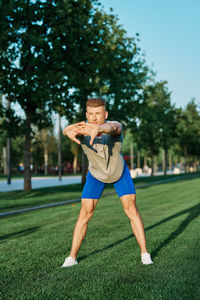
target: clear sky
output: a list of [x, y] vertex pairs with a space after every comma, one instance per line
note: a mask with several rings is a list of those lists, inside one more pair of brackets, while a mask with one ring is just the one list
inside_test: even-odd
[[129, 36], [134, 36], [136, 32], [140, 34], [140, 44], [141, 49], [146, 55], [146, 62], [157, 73], [156, 80], [164, 80], [168, 81], [168, 86], [172, 94], [171, 98], [173, 103], [178, 107], [185, 107], [192, 98], [196, 98], [197, 102], [200, 103], [200, 0], [110, 0], [100, 0], [106, 12], [109, 12], [109, 7], [113, 8], [113, 13], [118, 16], [119, 22], [127, 32]]

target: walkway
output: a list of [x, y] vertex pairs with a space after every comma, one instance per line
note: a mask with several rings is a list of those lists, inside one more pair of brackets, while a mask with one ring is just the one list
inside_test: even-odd
[[[75, 176], [68, 176], [62, 177], [62, 179], [63, 180], [59, 181], [58, 177], [32, 177], [32, 187], [33, 189], [46, 187], [57, 186], [68, 185], [73, 184], [77, 184], [81, 183], [81, 176], [79, 175]], [[0, 180], [0, 192], [5, 192], [19, 190], [23, 190], [24, 179], [12, 179], [11, 183], [12, 184], [8, 185], [6, 180]]]

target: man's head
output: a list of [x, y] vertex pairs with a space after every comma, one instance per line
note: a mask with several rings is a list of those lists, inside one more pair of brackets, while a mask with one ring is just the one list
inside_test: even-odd
[[106, 110], [105, 106], [105, 102], [103, 99], [99, 98], [91, 98], [87, 100], [86, 105], [86, 117], [88, 121], [88, 123], [94, 124], [101, 125], [105, 123], [105, 118], [106, 120], [108, 116], [108, 112]]

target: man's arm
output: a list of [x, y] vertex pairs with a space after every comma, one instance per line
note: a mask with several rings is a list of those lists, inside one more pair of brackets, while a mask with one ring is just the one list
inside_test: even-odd
[[115, 135], [120, 135], [122, 130], [121, 125], [119, 122], [115, 121], [109, 121], [101, 125], [99, 125], [99, 133], [103, 133]]
[[84, 121], [70, 125], [68, 125], [68, 126], [64, 128], [63, 133], [64, 136], [66, 136], [77, 143], [78, 144], [80, 144], [80, 142], [77, 138], [78, 134], [80, 137], [80, 135], [81, 134], [77, 133], [78, 128], [79, 128], [86, 122]]
[[91, 146], [93, 143], [94, 139], [99, 133], [103, 133], [115, 135], [120, 135], [122, 129], [120, 123], [115, 121], [109, 121], [101, 125], [91, 124], [86, 123], [79, 126], [76, 130], [77, 134], [87, 135], [91, 137], [90, 144]]

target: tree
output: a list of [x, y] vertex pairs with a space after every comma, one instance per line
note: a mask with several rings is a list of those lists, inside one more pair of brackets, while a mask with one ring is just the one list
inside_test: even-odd
[[[11, 0], [7, 1], [2, 0], [0, 6], [2, 33], [0, 40], [0, 89], [7, 97], [11, 104], [18, 103], [24, 112], [24, 117], [18, 117], [17, 127], [25, 137], [25, 173], [24, 190], [31, 190], [31, 178], [30, 167], [31, 155], [30, 151], [33, 123], [39, 130], [48, 126], [51, 122], [51, 111], [56, 111], [62, 115], [66, 115], [69, 121], [82, 119], [85, 108], [85, 102], [88, 96], [93, 94], [100, 95], [107, 95], [107, 100], [112, 116], [119, 117], [119, 109], [123, 108], [124, 119], [130, 112], [130, 104], [137, 99], [146, 75], [146, 71], [142, 61], [138, 58], [140, 51], [136, 45], [137, 39], [127, 38], [125, 31], [118, 25], [116, 17], [107, 14], [98, 8], [98, 1], [92, 0], [41, 0], [35, 1]], [[15, 111], [11, 117], [16, 118]]]
[[141, 91], [147, 78], [148, 69], [145, 65], [145, 61], [140, 57], [140, 48], [136, 45], [139, 40], [137, 33], [135, 38], [127, 38], [127, 33], [118, 23], [118, 19], [112, 14], [108, 15], [102, 10], [96, 10], [88, 27], [84, 34], [83, 40], [90, 40], [90, 46], [87, 50], [87, 56], [80, 56], [80, 61], [76, 66], [76, 72], [75, 77], [79, 74], [79, 79], [71, 94], [71, 98], [78, 109], [74, 116], [75, 120], [81, 120], [85, 110], [85, 102], [89, 96], [101, 96], [105, 98], [110, 117], [126, 122], [136, 110], [136, 101], [139, 101]]
[[[71, 74], [78, 78], [70, 95], [71, 102], [76, 106], [77, 112], [70, 115], [74, 121], [78, 121], [82, 120], [85, 113], [85, 104], [88, 96], [96, 96], [105, 97], [107, 108], [109, 112], [109, 118], [113, 119], [117, 119], [125, 124], [128, 119], [130, 119], [136, 110], [136, 105], [140, 98], [140, 94], [147, 77], [147, 68], [140, 56], [140, 50], [137, 46], [138, 36], [135, 38], [128, 38], [125, 30], [121, 28], [116, 17], [113, 14], [107, 15], [104, 11], [95, 9], [95, 11], [90, 22], [85, 30], [79, 46], [84, 50], [86, 47], [86, 41], [90, 41], [90, 45], [87, 48], [87, 52], [85, 56], [79, 56], [81, 60], [76, 62], [75, 67]], [[85, 183], [85, 171], [83, 166], [83, 172], [82, 183]], [[77, 72], [74, 74], [74, 69]], [[84, 166], [86, 166], [84, 161]]]
[[198, 106], [195, 101], [195, 99], [192, 99], [188, 104], [185, 110], [181, 109], [178, 110], [178, 115], [177, 136], [178, 150], [179, 154], [185, 158], [185, 172], [188, 171], [189, 167], [189, 162], [194, 163], [200, 158], [200, 154], [199, 156], [200, 150], [200, 114], [198, 110]]
[[56, 153], [57, 155], [57, 148], [58, 148], [56, 140], [53, 133], [53, 126], [40, 130], [36, 129], [35, 127], [34, 133], [34, 137], [32, 141], [32, 148], [31, 155], [32, 157], [31, 162], [34, 167], [34, 170], [37, 169], [41, 172], [45, 171], [44, 172], [45, 175], [48, 175], [49, 171], [51, 153]]
[[148, 151], [149, 154], [152, 160], [152, 175], [154, 175], [155, 165], [155, 158], [159, 153], [160, 147], [164, 147], [167, 151], [172, 143], [175, 127], [175, 121], [176, 117], [174, 108], [170, 102], [170, 94], [166, 86], [167, 82], [163, 81], [159, 82], [156, 82], [150, 85], [145, 86], [143, 94], [143, 102], [139, 105], [138, 110], [138, 117], [130, 125], [132, 129], [133, 134], [138, 144], [138, 146]]
[[156, 96], [159, 103], [158, 103], [160, 107], [160, 112], [158, 110], [158, 114], [160, 113], [160, 117], [161, 145], [162, 149], [163, 147], [164, 153], [164, 175], [168, 174], [167, 173], [167, 159], [169, 151], [169, 150], [175, 143], [175, 139], [177, 136], [176, 130], [177, 126], [177, 110], [174, 105], [171, 104], [171, 98], [170, 100], [171, 93], [168, 91], [167, 82], [161, 82], [157, 84], [157, 89], [158, 87], [157, 93], [158, 95]]
[[40, 129], [49, 123], [53, 97], [52, 96], [53, 87], [59, 79], [58, 72], [58, 67], [52, 59], [55, 50], [51, 48], [48, 39], [48, 32], [49, 28], [44, 19], [42, 13], [45, 8], [46, 4], [42, 1], [33, 2], [29, 1], [2, 1], [0, 7], [2, 18], [2, 22], [5, 30], [1, 40], [0, 48], [1, 56], [0, 83], [0, 88], [7, 97], [10, 103], [19, 103], [24, 112], [26, 118], [19, 120], [21, 121], [19, 125], [21, 133], [25, 134], [25, 173], [24, 190], [31, 190], [31, 183], [30, 164], [31, 156], [30, 152], [31, 142], [32, 124], [36, 124]]
[[[31, 176], [30, 169], [31, 153], [30, 153], [32, 129], [33, 124], [40, 129], [44, 128], [51, 123], [51, 113], [63, 104], [63, 107], [70, 117], [73, 106], [71, 102], [66, 100], [70, 90], [73, 86], [73, 77], [74, 71], [70, 77], [71, 70], [75, 68], [74, 60], [81, 56], [81, 48], [77, 54], [74, 53], [79, 42], [80, 34], [88, 23], [88, 19], [91, 13], [92, 5], [92, 1], [87, 0], [83, 1], [64, 1], [60, 0], [56, 1], [24, 1], [20, 0], [16, 1], [13, 0], [7, 1], [2, 0], [0, 4], [1, 22], [3, 35], [2, 33], [0, 40], [0, 91], [5, 94], [10, 103], [18, 103], [24, 112], [24, 117], [19, 117], [18, 124], [14, 123], [20, 130], [21, 134], [25, 135], [25, 173], [24, 190], [31, 190]], [[14, 111], [5, 109], [6, 114], [11, 113], [14, 120], [16, 116]]]

